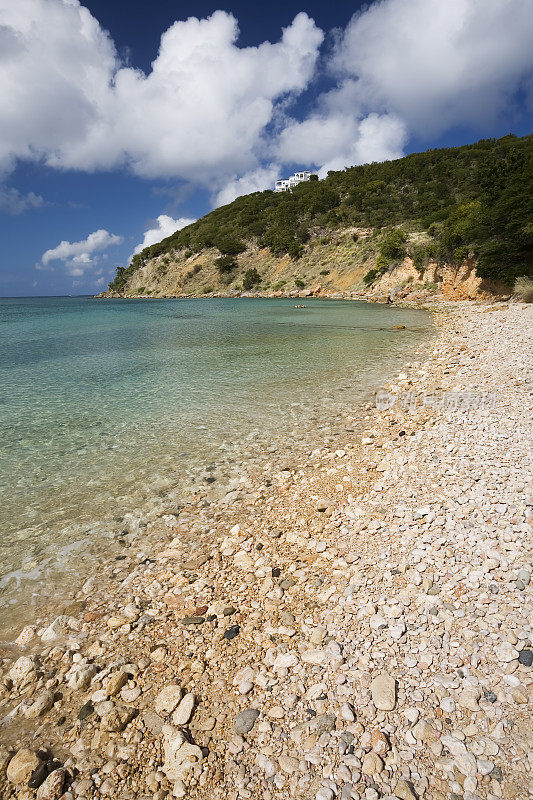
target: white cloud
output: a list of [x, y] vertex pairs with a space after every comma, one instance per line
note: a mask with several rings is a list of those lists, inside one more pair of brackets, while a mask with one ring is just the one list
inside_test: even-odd
[[0, 210], [4, 211], [12, 215], [17, 215], [31, 208], [39, 208], [44, 205], [44, 201], [42, 197], [32, 192], [23, 195], [18, 189], [4, 187], [0, 185]]
[[233, 15], [218, 10], [208, 18], [175, 22], [162, 36], [159, 52], [148, 74], [119, 64], [113, 43], [89, 12], [75, 0], [0, 0], [0, 118], [0, 163], [6, 172], [18, 159], [41, 160], [53, 167], [92, 170], [129, 166], [136, 174], [148, 177], [181, 177], [198, 182], [224, 181], [255, 166], [262, 135], [273, 116], [276, 103], [305, 89], [313, 74], [323, 34], [305, 13], [298, 14], [277, 43], [264, 42], [256, 47], [237, 47], [238, 27]]
[[266, 167], [261, 167], [246, 173], [242, 177], [235, 176], [230, 180], [217, 193], [215, 199], [215, 205], [219, 206], [228, 204], [241, 195], [247, 194], [273, 187], [274, 182], [277, 180], [280, 174], [280, 166], [275, 164], [271, 164]]
[[[36, 265], [36, 269], [55, 269], [49, 266], [51, 261], [62, 261], [69, 275], [78, 277], [84, 274], [87, 270], [92, 269], [96, 266], [96, 260], [92, 257], [96, 253], [100, 253], [110, 247], [122, 243], [123, 237], [109, 233], [106, 229], [100, 229], [88, 235], [86, 239], [75, 242], [62, 241], [55, 248], [47, 250], [43, 255], [40, 263]], [[100, 270], [95, 274], [100, 274]]]
[[156, 243], [196, 221], [194, 218], [186, 218], [184, 217], [176, 219], [164, 214], [157, 216], [157, 225], [145, 231], [143, 241], [136, 246], [134, 250], [134, 254], [141, 252], [144, 248]]
[[404, 121], [411, 132], [427, 136], [441, 133], [455, 126], [471, 126], [478, 129], [483, 124], [489, 123], [509, 109], [514, 95], [533, 70], [533, 11], [530, 0], [390, 0], [379, 0], [354, 16], [340, 39], [332, 65], [342, 77], [354, 78], [353, 102], [363, 112], [394, 113]]

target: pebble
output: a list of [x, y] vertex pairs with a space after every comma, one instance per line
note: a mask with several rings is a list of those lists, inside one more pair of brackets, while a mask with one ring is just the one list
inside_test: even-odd
[[234, 731], [239, 735], [244, 735], [250, 732], [254, 726], [259, 716], [260, 712], [256, 709], [252, 708], [247, 708], [238, 713], [234, 721], [233, 726]]
[[394, 679], [385, 672], [373, 679], [370, 686], [371, 690], [372, 700], [376, 708], [385, 711], [390, 711], [394, 709], [396, 705], [396, 683]]

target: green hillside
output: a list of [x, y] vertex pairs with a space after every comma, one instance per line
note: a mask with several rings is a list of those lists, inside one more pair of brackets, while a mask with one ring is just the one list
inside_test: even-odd
[[[269, 249], [275, 257], [286, 254], [297, 261], [311, 236], [319, 230], [358, 226], [377, 230], [400, 226], [405, 229], [427, 230], [427, 241], [414, 245], [410, 253], [418, 267], [432, 259], [444, 263], [460, 263], [469, 253], [476, 259], [478, 276], [512, 284], [516, 277], [533, 273], [533, 135], [520, 138], [510, 135], [497, 140], [483, 140], [471, 145], [412, 154], [398, 160], [347, 168], [341, 172], [330, 172], [324, 181], [313, 180], [299, 185], [290, 193], [275, 193], [269, 190], [240, 197], [230, 204], [216, 209], [198, 221], [134, 256], [128, 269], [118, 268], [116, 277], [108, 288], [120, 293], [131, 275], [148, 260], [163, 254], [194, 253], [213, 247], [219, 251], [218, 270], [229, 273], [235, 266], [234, 259], [251, 241]], [[405, 254], [403, 232], [390, 230], [369, 281], [387, 269], [390, 261]]]

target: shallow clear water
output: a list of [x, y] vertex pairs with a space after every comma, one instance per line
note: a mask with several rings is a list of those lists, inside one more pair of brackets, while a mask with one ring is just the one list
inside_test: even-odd
[[[219, 465], [238, 463], [240, 453], [251, 441], [266, 442], [272, 436], [294, 435], [295, 426], [310, 431], [310, 420], [322, 418], [340, 405], [356, 410], [362, 398], [383, 382], [406, 352], [426, 338], [432, 324], [428, 314], [356, 302], [306, 301], [307, 309], [296, 309], [292, 300], [170, 300], [96, 301], [86, 298], [0, 299], [0, 618], [0, 633], [30, 617], [45, 595], [50, 596], [68, 578], [89, 569], [85, 560], [96, 539], [103, 542], [120, 516], [167, 492], [176, 500], [211, 465], [215, 475]], [[392, 331], [396, 324], [407, 325], [407, 331]]]

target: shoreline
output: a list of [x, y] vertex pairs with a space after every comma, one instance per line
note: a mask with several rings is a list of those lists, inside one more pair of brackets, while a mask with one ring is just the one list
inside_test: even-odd
[[[77, 596], [71, 614], [58, 618], [39, 638], [28, 629], [18, 665], [3, 664], [0, 697], [0, 737], [19, 754], [0, 758], [0, 787], [8, 797], [36, 797], [27, 780], [38, 783], [53, 766], [57, 770], [41, 785], [39, 800], [146, 797], [306, 799], [361, 798], [521, 798], [527, 795], [527, 712], [533, 691], [530, 657], [532, 643], [525, 605], [532, 577], [522, 473], [532, 404], [524, 383], [530, 361], [531, 307], [457, 304], [436, 310], [440, 332], [424, 362], [409, 362], [381, 401], [388, 408], [368, 410], [363, 436], [350, 434], [291, 463], [263, 463], [262, 473], [243, 475], [235, 495], [209, 504], [202, 497], [147, 529], [144, 556], [130, 572], [114, 567], [115, 594], [111, 604], [93, 578]], [[169, 545], [157, 555], [149, 551], [156, 526]], [[440, 399], [445, 391], [450, 408], [422, 398]], [[18, 709], [9, 725], [4, 718]]]

